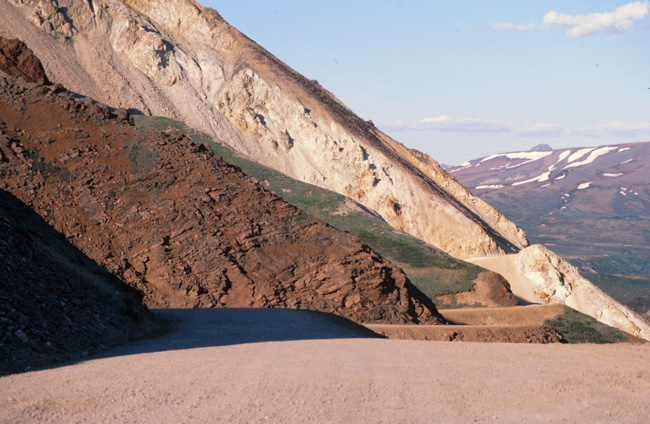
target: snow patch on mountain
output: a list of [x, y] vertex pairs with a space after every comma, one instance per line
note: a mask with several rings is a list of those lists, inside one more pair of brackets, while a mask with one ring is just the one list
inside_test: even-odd
[[569, 163], [573, 162], [579, 159], [588, 153], [595, 149], [596, 148], [590, 147], [592, 148], [587, 148], [581, 149], [572, 154], [568, 159]]
[[[592, 151], [586, 159], [582, 161], [571, 163], [564, 168], [565, 169], [573, 167], [577, 167], [585, 165], [591, 163], [600, 156], [605, 154], [612, 150], [616, 150], [618, 148], [606, 146]], [[572, 162], [570, 157], [568, 162]]]
[[583, 183], [578, 186], [577, 189], [580, 190], [589, 188], [590, 186], [593, 181], [588, 182], [584, 183]]
[[502, 185], [483, 185], [475, 187], [477, 189], [497, 189], [505, 187]]
[[513, 153], [497, 154], [484, 158], [479, 162], [484, 162], [496, 158], [501, 157], [505, 157], [512, 160], [521, 159], [529, 159], [529, 161], [523, 163], [528, 163], [532, 161], [540, 159], [552, 154], [552, 152], [517, 152]]
[[548, 171], [536, 177], [532, 178], [528, 180], [518, 182], [511, 184], [514, 186], [525, 184], [532, 182], [543, 182], [549, 180], [550, 171]]

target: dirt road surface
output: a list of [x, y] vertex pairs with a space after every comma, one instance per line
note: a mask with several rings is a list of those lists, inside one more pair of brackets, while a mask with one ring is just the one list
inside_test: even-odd
[[48, 370], [33, 371], [0, 378], [0, 422], [186, 423], [209, 422], [362, 422], [376, 423], [489, 422], [535, 423], [539, 422], [646, 423], [650, 414], [650, 345], [541, 345], [438, 342], [358, 338], [364, 330], [320, 314], [281, 310], [221, 310], [173, 310], [164, 313], [176, 320], [175, 330], [164, 336], [123, 347], [98, 357]]

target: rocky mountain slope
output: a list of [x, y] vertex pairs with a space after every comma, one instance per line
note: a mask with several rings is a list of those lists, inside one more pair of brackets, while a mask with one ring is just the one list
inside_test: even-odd
[[534, 152], [512, 152], [474, 160], [448, 170], [475, 194], [494, 205], [522, 226], [532, 241], [545, 244], [576, 265], [603, 273], [650, 274], [650, 142]]
[[513, 252], [527, 244], [524, 233], [495, 210], [468, 192], [445, 173], [433, 159], [407, 149], [355, 115], [316, 82], [299, 75], [229, 25], [213, 10], [204, 8], [190, 0], [159, 1], [75, 0], [3, 0], [0, 4], [0, 34], [25, 40], [41, 59], [51, 79], [71, 89], [114, 107], [134, 108], [146, 113], [174, 118], [215, 136], [249, 157], [293, 177], [343, 194], [378, 212], [391, 225], [458, 257]]
[[507, 281], [500, 275], [455, 258], [420, 240], [388, 225], [380, 216], [351, 199], [331, 191], [293, 179], [277, 171], [238, 155], [226, 146], [215, 142], [212, 138], [189, 127], [184, 123], [166, 118], [138, 115], [134, 117], [137, 128], [175, 129], [190, 136], [197, 143], [209, 145], [212, 150], [223, 157], [226, 161], [239, 167], [248, 175], [257, 178], [266, 189], [309, 214], [324, 221], [334, 227], [347, 231], [356, 236], [365, 244], [401, 268], [412, 283], [435, 303], [437, 308], [468, 306], [477, 307], [513, 306], [518, 303], [510, 290]]
[[[524, 232], [494, 209], [470, 193], [427, 156], [408, 149], [380, 132], [370, 123], [359, 118], [316, 82], [299, 75], [229, 25], [213, 10], [204, 8], [190, 0], [155, 1], [135, 0], [39, 0], [2, 0], [0, 4], [0, 35], [20, 38], [41, 57], [48, 77], [75, 91], [112, 106], [134, 108], [141, 112], [182, 119], [192, 126], [209, 133], [248, 157], [293, 177], [344, 194], [379, 214], [389, 224], [460, 258], [515, 253], [528, 245]], [[559, 270], [546, 285], [551, 288], [562, 284], [563, 274]]]
[[130, 125], [125, 111], [113, 114], [104, 106], [83, 98], [78, 99], [59, 86], [30, 85], [14, 78], [0, 76], [0, 146], [2, 161], [0, 184], [32, 207], [87, 255], [143, 293], [145, 303], [151, 307], [282, 307], [332, 312], [359, 322], [442, 323], [431, 301], [410, 284], [401, 270], [383, 259], [350, 235], [326, 225], [264, 190], [259, 183], [211, 152], [205, 145], [195, 146], [190, 138], [176, 131], [140, 130]]

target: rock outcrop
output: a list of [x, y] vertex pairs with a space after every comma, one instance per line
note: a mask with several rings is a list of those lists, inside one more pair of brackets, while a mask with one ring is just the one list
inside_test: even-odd
[[189, 137], [177, 131], [139, 130], [128, 124], [129, 117], [86, 99], [79, 99], [60, 87], [29, 84], [0, 75], [0, 150], [3, 156], [0, 185], [28, 204], [88, 256], [144, 294], [144, 303], [151, 307], [278, 307], [332, 312], [359, 322], [412, 323], [443, 323], [432, 302], [410, 284], [403, 272], [347, 233], [334, 229], [267, 192], [258, 182], [212, 153], [207, 145], [195, 145]]
[[37, 82], [44, 84], [50, 84], [47, 77], [40, 61], [26, 45], [22, 41], [15, 39], [6, 39], [0, 36], [0, 70], [9, 74], [22, 77], [30, 81]]
[[579, 270], [543, 246], [533, 245], [516, 254], [474, 259], [473, 263], [499, 273], [506, 277], [509, 282], [513, 293], [518, 297], [528, 302], [550, 304], [564, 304], [592, 317], [603, 323], [643, 339], [650, 340], [650, 324], [627, 307], [614, 300], [593, 284], [580, 275]]
[[518, 301], [510, 289], [510, 285], [503, 276], [494, 272], [484, 271], [480, 271], [472, 282], [474, 287], [471, 291], [437, 296], [436, 299], [443, 305], [461, 304], [470, 306], [479, 305], [487, 307], [512, 307], [518, 305]]

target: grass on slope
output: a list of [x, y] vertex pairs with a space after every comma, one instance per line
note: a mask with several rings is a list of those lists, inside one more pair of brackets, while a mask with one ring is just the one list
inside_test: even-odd
[[[383, 220], [371, 212], [355, 206], [346, 207], [346, 202], [352, 202], [340, 194], [306, 183], [298, 181], [260, 164], [240, 157], [227, 147], [214, 141], [211, 137], [188, 127], [184, 123], [161, 117], [134, 116], [136, 126], [143, 129], [172, 127], [190, 136], [196, 144], [207, 144], [227, 161], [239, 167], [247, 174], [263, 182], [267, 189], [295, 206], [335, 227], [353, 234], [379, 254], [401, 267], [413, 284], [436, 303], [436, 296], [472, 290], [472, 280], [482, 268], [456, 259], [427, 244], [416, 238], [394, 229]], [[455, 308], [464, 305], [450, 305]]]
[[562, 335], [567, 342], [572, 344], [577, 343], [600, 343], [598, 344], [626, 342], [629, 339], [622, 332], [599, 322], [593, 318], [588, 316], [566, 306], [564, 313], [552, 319], [544, 321], [544, 324], [551, 326]]

